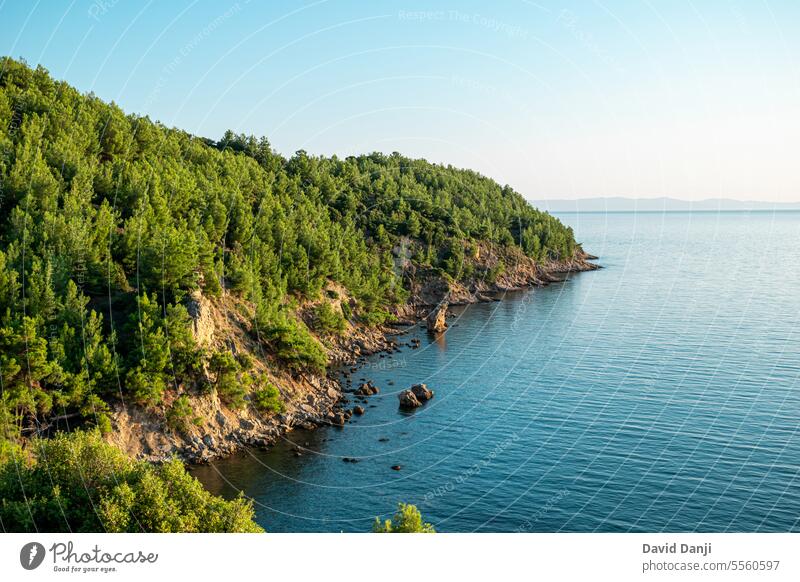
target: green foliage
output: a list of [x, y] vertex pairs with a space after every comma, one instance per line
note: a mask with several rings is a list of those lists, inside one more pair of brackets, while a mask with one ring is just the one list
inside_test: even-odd
[[435, 533], [434, 527], [429, 523], [425, 523], [420, 512], [415, 505], [399, 503], [397, 511], [391, 520], [386, 520], [382, 522], [376, 517], [373, 526], [373, 533]]
[[[228, 292], [255, 305], [254, 335], [271, 354], [293, 372], [322, 371], [327, 364], [325, 351], [296, 313], [296, 305], [320, 299], [331, 281], [348, 292], [340, 310], [319, 306], [310, 325], [321, 334], [341, 334], [347, 320], [374, 325], [386, 322], [391, 308], [409, 297], [397, 265], [407, 258], [458, 279], [472, 275], [466, 252], [478, 241], [519, 248], [538, 261], [570, 258], [577, 248], [571, 230], [551, 216], [530, 206], [518, 193], [474, 172], [407, 158], [396, 153], [324, 158], [299, 152], [287, 159], [272, 150], [268, 140], [228, 132], [216, 143], [132, 114], [52, 79], [45, 69], [2, 57], [0, 64], [0, 267], [0, 430], [10, 443], [56, 416], [78, 414], [80, 422], [110, 430], [108, 403], [123, 398], [155, 409], [171, 392], [201, 384], [205, 357], [193, 340], [185, 301], [196, 290], [215, 299]], [[228, 369], [227, 362], [216, 360], [215, 389], [230, 406], [243, 406], [256, 380], [246, 366]]]
[[203, 353], [197, 346], [191, 330], [191, 318], [183, 305], [167, 305], [166, 315], [162, 321], [166, 332], [170, 355], [168, 368], [173, 378], [185, 377], [201, 370], [203, 361]]
[[178, 432], [184, 432], [189, 428], [190, 424], [194, 424], [200, 421], [200, 417], [195, 416], [189, 399], [187, 395], [182, 395], [175, 399], [173, 403], [166, 413], [167, 426], [171, 429]]
[[249, 375], [245, 374], [239, 375], [240, 365], [232, 353], [226, 351], [213, 353], [209, 362], [209, 367], [215, 378], [215, 387], [220, 398], [229, 406], [233, 408], [241, 408], [245, 406], [245, 396], [247, 392]]
[[262, 412], [269, 412], [278, 413], [282, 412], [285, 408], [278, 388], [265, 379], [261, 379], [259, 387], [251, 394], [251, 400], [256, 409]]
[[336, 309], [326, 302], [322, 302], [313, 309], [313, 323], [312, 325], [314, 330], [325, 334], [340, 335], [346, 330], [346, 321], [340, 310]]
[[130, 333], [131, 348], [129, 355], [129, 369], [126, 379], [128, 388], [138, 403], [152, 405], [160, 403], [166, 386], [165, 371], [169, 362], [169, 349], [168, 340], [155, 296], [151, 298], [147, 294], [137, 297], [137, 309], [130, 317]]
[[327, 364], [327, 358], [321, 346], [309, 333], [302, 322], [282, 312], [278, 312], [271, 319], [266, 321], [262, 329], [265, 338], [277, 356], [289, 369], [297, 371], [309, 370], [316, 372], [321, 372]]
[[343, 317], [347, 320], [350, 320], [353, 316], [352, 309], [349, 303], [343, 302], [340, 305]]
[[174, 460], [159, 466], [129, 459], [119, 450], [103, 441], [97, 432], [78, 432], [69, 434], [60, 433], [51, 439], [34, 439], [29, 447], [34, 458], [30, 459], [15, 451], [0, 467], [0, 522], [6, 532], [259, 532], [264, 530], [254, 523], [252, 503], [241, 497], [231, 501], [226, 501], [207, 492], [198, 481], [188, 474], [180, 462]]

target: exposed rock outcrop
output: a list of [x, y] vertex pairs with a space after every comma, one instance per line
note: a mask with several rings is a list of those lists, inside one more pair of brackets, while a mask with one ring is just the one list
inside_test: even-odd
[[358, 396], [369, 396], [374, 395], [379, 393], [379, 388], [374, 385], [370, 380], [361, 384], [354, 394]]
[[[212, 300], [196, 290], [185, 304], [192, 319], [192, 328], [197, 344], [208, 350], [228, 349], [235, 354], [250, 354], [255, 369], [279, 389], [284, 408], [282, 414], [260, 413], [251, 404], [237, 410], [227, 408], [207, 385], [211, 379], [206, 372], [194, 386], [181, 386], [176, 392], [170, 391], [158, 409], [148, 410], [119, 402], [112, 410], [113, 431], [107, 438], [133, 457], [160, 462], [174, 455], [190, 463], [202, 463], [231, 454], [247, 446], [268, 447], [289, 430], [326, 425], [343, 426], [353, 414], [360, 415], [366, 411], [364, 406], [343, 410], [343, 385], [362, 402], [380, 390], [366, 379], [353, 391], [350, 376], [369, 354], [398, 351], [401, 345], [393, 336], [404, 331], [385, 327], [369, 327], [348, 321], [345, 334], [323, 338], [330, 365], [346, 364], [350, 369], [341, 385], [335, 377], [308, 373], [296, 374], [276, 365], [265, 352], [256, 330], [252, 330], [252, 306], [228, 293]], [[599, 268], [588, 261], [595, 258], [581, 251], [570, 261], [538, 264], [515, 249], [481, 244], [472, 258], [472, 278], [453, 280], [434, 270], [419, 268], [407, 262], [404, 268], [410, 284], [410, 301], [394, 310], [395, 326], [411, 325], [424, 319], [431, 332], [439, 333], [447, 327], [448, 306], [494, 300], [504, 291], [546, 284], [564, 279], [565, 274]], [[192, 418], [180, 429], [167, 427], [165, 418], [178, 394], [187, 395], [192, 409]], [[434, 393], [422, 383], [398, 394], [401, 409], [415, 409], [431, 399]], [[328, 295], [336, 297], [337, 305], [349, 300], [344, 289], [331, 283]], [[300, 314], [314, 307], [312, 303], [298, 307]], [[419, 339], [403, 345], [420, 348]]]
[[398, 394], [399, 404], [400, 408], [407, 409], [412, 409], [421, 406], [421, 403], [414, 393], [410, 390], [405, 390]]
[[192, 319], [193, 335], [200, 346], [211, 346], [214, 342], [214, 334], [215, 328], [214, 319], [212, 315], [212, 305], [209, 299], [204, 296], [199, 290], [193, 292], [187, 305], [187, 310]]
[[599, 269], [598, 265], [588, 262], [596, 258], [579, 248], [573, 258], [567, 261], [552, 261], [538, 262], [527, 256], [518, 247], [502, 247], [488, 242], [474, 243], [473, 255], [465, 259], [464, 270], [473, 273], [468, 277], [444, 278], [438, 270], [410, 266], [405, 273], [410, 283], [411, 295], [408, 304], [397, 309], [396, 314], [399, 320], [404, 323], [426, 317], [430, 308], [445, 300], [452, 306], [497, 300], [504, 292], [547, 285], [564, 279], [554, 275]]
[[433, 398], [434, 392], [428, 388], [426, 384], [421, 383], [413, 385], [410, 389], [405, 390], [398, 394], [399, 404], [400, 408], [407, 409], [411, 409], [419, 407], [424, 403]]
[[417, 399], [420, 403], [425, 402], [433, 398], [434, 392], [428, 388], [426, 384], [420, 383], [421, 384], [416, 384], [411, 387], [411, 391]]
[[429, 332], [436, 333], [443, 333], [447, 328], [446, 318], [448, 305], [447, 301], [442, 301], [430, 312], [426, 318], [426, 325]]

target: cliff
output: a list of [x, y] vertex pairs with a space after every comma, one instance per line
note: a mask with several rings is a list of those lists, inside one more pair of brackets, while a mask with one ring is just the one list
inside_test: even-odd
[[[402, 342], [402, 325], [410, 325], [438, 312], [443, 322], [448, 306], [499, 300], [504, 292], [545, 285], [562, 280], [564, 274], [593, 270], [600, 267], [588, 261], [596, 258], [580, 250], [571, 261], [538, 264], [521, 253], [484, 245], [480, 255], [470, 259], [465, 271], [487, 273], [504, 264], [491, 281], [476, 275], [459, 281], [427, 269], [409, 266], [410, 296], [408, 301], [394, 310], [395, 325], [368, 326], [348, 321], [342, 334], [317, 336], [325, 349], [331, 372], [324, 374], [290, 373], [269, 356], [255, 339], [251, 319], [244, 315], [253, 307], [229, 295], [215, 302], [199, 293], [193, 294], [189, 303], [194, 336], [198, 343], [208, 349], [226, 349], [251, 355], [256, 367], [279, 388], [285, 408], [280, 414], [260, 414], [252, 405], [237, 410], [226, 406], [214, 392], [198, 388], [185, 390], [195, 416], [192, 423], [182, 431], [170, 428], [163, 419], [175, 396], [155, 410], [119, 403], [113, 412], [113, 429], [106, 438], [131, 456], [158, 462], [175, 455], [189, 463], [204, 463], [251, 446], [266, 448], [287, 432], [299, 427], [309, 429], [327, 425], [343, 425], [354, 412], [345, 406], [345, 388], [331, 368], [345, 365], [345, 378], [351, 376], [368, 355], [384, 352], [388, 354], [412, 346]], [[335, 295], [338, 303], [349, 300], [345, 290], [329, 282], [326, 296]], [[317, 301], [298, 306], [298, 317], [309, 319]]]

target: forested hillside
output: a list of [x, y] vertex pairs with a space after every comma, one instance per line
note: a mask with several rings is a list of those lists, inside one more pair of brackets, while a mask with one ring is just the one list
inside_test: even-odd
[[[570, 229], [546, 213], [534, 209], [516, 192], [476, 173], [394, 155], [373, 154], [343, 159], [314, 157], [300, 151], [288, 160], [272, 150], [268, 141], [229, 133], [216, 143], [124, 111], [51, 78], [46, 70], [5, 58], [0, 65], [0, 417], [4, 445], [43, 431], [57, 418], [110, 430], [109, 404], [123, 400], [141, 407], [155, 407], [202, 371], [217, 380], [211, 386], [230, 407], [253, 406], [270, 415], [282, 407], [275, 387], [244, 358], [223, 350], [211, 352], [195, 343], [186, 298], [198, 291], [213, 302], [231, 296], [252, 307], [244, 314], [258, 331], [256, 339], [277, 365], [294, 372], [324, 370], [327, 352], [294, 310], [298, 303], [319, 298], [330, 282], [346, 290], [349, 300], [331, 307], [323, 303], [316, 318], [322, 328], [335, 333], [345, 319], [370, 327], [391, 319], [392, 308], [407, 300], [409, 284], [396, 267], [398, 242], [402, 240], [412, 262], [454, 280], [466, 276], [463, 259], [475, 253], [478, 241], [520, 250], [536, 261], [567, 261], [578, 249]], [[178, 425], [192, 416], [185, 400], [177, 399], [166, 412], [168, 422]]]

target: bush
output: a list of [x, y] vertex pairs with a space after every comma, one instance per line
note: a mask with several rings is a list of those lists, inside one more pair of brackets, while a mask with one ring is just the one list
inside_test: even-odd
[[210, 368], [215, 375], [215, 387], [220, 398], [225, 404], [232, 408], [241, 408], [245, 406], [245, 398], [249, 376], [245, 375], [248, 378], [240, 378], [238, 373], [240, 366], [235, 357], [229, 352], [215, 352], [212, 356], [209, 363]]
[[421, 514], [417, 507], [411, 504], [399, 503], [397, 511], [391, 520], [386, 520], [382, 523], [376, 516], [373, 526], [373, 533], [435, 533], [434, 527], [429, 523], [423, 522]]
[[139, 367], [127, 371], [126, 380], [127, 389], [132, 393], [135, 401], [139, 404], [147, 406], [155, 405], [161, 402], [165, 388], [163, 378], [159, 375], [151, 374]]
[[197, 423], [201, 420], [200, 417], [195, 416], [189, 398], [185, 395], [180, 395], [173, 403], [171, 407], [166, 414], [166, 421], [169, 428], [175, 431], [182, 432], [188, 429], [190, 423]]
[[313, 330], [320, 332], [335, 335], [340, 335], [346, 330], [346, 322], [342, 312], [333, 308], [328, 302], [323, 302], [314, 308], [313, 315]]
[[0, 522], [6, 532], [259, 532], [263, 529], [253, 521], [254, 514], [252, 503], [241, 497], [229, 502], [207, 492], [197, 480], [187, 473], [182, 464], [176, 460], [157, 466], [127, 458], [121, 451], [103, 441], [97, 431], [79, 432], [68, 434], [60, 433], [51, 439], [35, 439], [31, 441], [30, 460], [15, 452], [0, 468]]
[[296, 371], [307, 369], [316, 372], [322, 372], [327, 364], [327, 358], [321, 346], [310, 334], [303, 324], [299, 323], [294, 319], [281, 313], [276, 318], [266, 330], [266, 336], [273, 347], [279, 359], [289, 368]]
[[268, 412], [279, 413], [284, 410], [284, 405], [281, 399], [280, 393], [277, 387], [268, 382], [262, 382], [262, 387], [253, 392], [251, 396], [251, 400], [254, 406], [261, 412]]
[[501, 259], [496, 265], [486, 270], [484, 278], [485, 281], [490, 284], [494, 284], [499, 276], [505, 272], [505, 264]]

